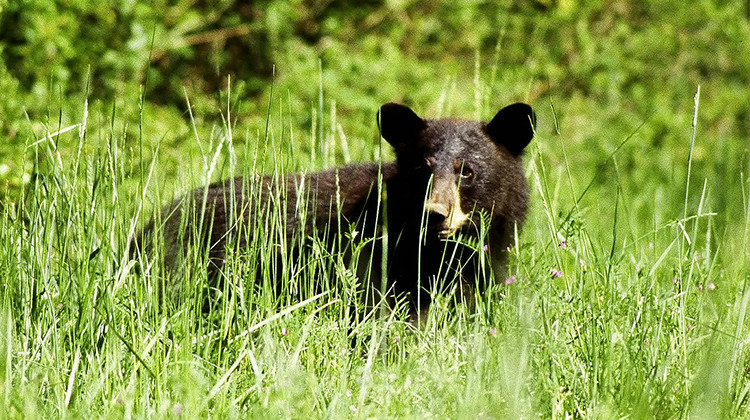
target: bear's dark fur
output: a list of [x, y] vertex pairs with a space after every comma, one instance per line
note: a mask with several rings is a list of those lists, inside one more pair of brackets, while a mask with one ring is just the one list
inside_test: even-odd
[[[196, 189], [193, 193], [165, 208], [162, 214], [165, 265], [170, 269], [178, 265], [186, 244], [191, 242], [208, 247], [209, 273], [216, 277], [223, 265], [227, 246], [246, 248], [252, 240], [259, 213], [265, 215], [266, 228], [274, 213], [286, 218], [272, 223], [280, 223], [278, 241], [286, 252], [299, 252], [307, 238], [315, 236], [333, 244], [345, 233], [356, 231], [364, 237], [377, 238], [371, 255], [376, 268], [380, 266], [381, 239], [387, 227], [387, 279], [389, 288], [396, 296], [407, 296], [413, 311], [419, 302], [425, 309], [430, 301], [429, 291], [438, 284], [462, 281], [473, 283], [483, 269], [481, 261], [489, 261], [496, 272], [503, 270], [506, 249], [512, 242], [515, 229], [520, 229], [527, 211], [528, 189], [523, 172], [521, 154], [533, 136], [534, 113], [529, 105], [518, 103], [505, 107], [488, 123], [451, 119], [422, 119], [406, 106], [390, 103], [381, 107], [377, 117], [382, 137], [394, 147], [397, 159], [390, 163], [361, 163], [309, 174], [293, 174], [278, 178], [267, 176], [248, 179], [239, 178]], [[468, 248], [454, 240], [459, 234], [479, 240], [480, 213], [490, 222], [482, 243]], [[142, 249], [140, 241], [155, 229], [152, 222], [136, 238], [134, 249]], [[383, 212], [384, 196], [388, 211]], [[485, 251], [490, 258], [479, 257]], [[196, 237], [188, 232], [202, 232]]]

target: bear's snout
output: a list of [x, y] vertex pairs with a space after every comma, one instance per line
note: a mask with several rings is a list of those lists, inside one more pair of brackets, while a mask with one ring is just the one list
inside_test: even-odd
[[452, 237], [469, 219], [469, 215], [463, 212], [461, 205], [461, 199], [459, 190], [453, 181], [444, 183], [437, 183], [433, 188], [424, 208], [427, 214], [428, 226], [432, 231], [437, 231], [439, 238], [446, 239]]

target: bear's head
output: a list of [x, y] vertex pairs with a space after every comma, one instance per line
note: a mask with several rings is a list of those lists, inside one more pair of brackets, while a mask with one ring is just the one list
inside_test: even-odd
[[499, 217], [510, 223], [521, 223], [525, 215], [528, 201], [528, 191], [522, 167], [521, 154], [534, 136], [535, 114], [529, 105], [522, 103], [512, 104], [501, 109], [489, 123], [451, 119], [423, 119], [406, 106], [388, 102], [379, 109], [378, 121], [382, 137], [395, 148], [399, 179], [414, 185], [411, 190], [417, 195], [421, 192], [429, 228], [443, 238], [451, 237], [460, 229], [476, 227], [479, 221], [477, 209], [492, 215], [492, 222], [496, 223]]

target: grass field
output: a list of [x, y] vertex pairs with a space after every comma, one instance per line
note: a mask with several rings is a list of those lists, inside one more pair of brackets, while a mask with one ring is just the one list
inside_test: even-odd
[[[562, 2], [543, 15], [512, 12], [500, 32], [476, 5], [428, 10], [443, 29], [432, 34], [435, 22], [419, 14], [421, 5], [391, 5], [365, 19], [380, 20], [361, 36], [351, 34], [358, 20], [339, 16], [323, 25], [335, 34], [310, 47], [297, 40], [275, 44], [276, 73], [251, 94], [245, 81], [224, 78], [221, 86], [207, 93], [189, 85], [175, 92], [181, 103], [164, 103], [149, 86], [165, 83], [156, 67], [145, 77], [111, 79], [112, 97], [102, 94], [95, 61], [72, 90], [21, 89], [7, 73], [0, 76], [0, 85], [8, 94], [0, 107], [0, 178], [5, 184], [0, 213], [0, 418], [309, 418], [747, 418], [750, 414], [750, 105], [748, 98], [750, 28], [743, 7], [673, 3], [607, 10], [597, 3], [578, 7]], [[270, 291], [274, 273], [251, 274], [269, 243], [256, 243], [250, 255], [230, 255], [231, 291], [209, 314], [202, 312], [206, 270], [195, 260], [174, 279], [168, 297], [159, 298], [166, 280], [159, 265], [143, 270], [127, 256], [128, 239], [166, 203], [205, 182], [256, 173], [310, 171], [362, 160], [392, 159], [393, 152], [380, 142], [374, 115], [380, 102], [405, 101], [421, 115], [488, 119], [510, 101], [529, 101], [538, 114], [537, 135], [525, 152], [525, 168], [532, 194], [531, 212], [510, 258], [509, 273], [468, 308], [439, 295], [422, 326], [407, 322], [404, 310], [352, 317], [357, 280], [347, 260], [320, 251], [319, 265], [298, 275], [297, 286], [277, 295]], [[450, 35], [473, 22], [475, 31], [459, 41]], [[285, 16], [284, 2], [272, 2], [278, 16]], [[13, 55], [0, 54], [9, 70]]]

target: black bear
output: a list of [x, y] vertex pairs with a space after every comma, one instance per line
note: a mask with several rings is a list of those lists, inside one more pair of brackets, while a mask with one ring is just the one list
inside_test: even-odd
[[[340, 247], [342, 237], [355, 232], [365, 238], [376, 238], [370, 255], [373, 268], [381, 267], [381, 255], [388, 255], [385, 266], [389, 294], [407, 297], [413, 312], [419, 304], [423, 309], [429, 305], [431, 291], [462, 282], [482, 288], [484, 283], [475, 279], [488, 276], [488, 266], [502, 273], [507, 249], [525, 219], [528, 203], [528, 189], [522, 166], [522, 152], [534, 135], [535, 115], [528, 104], [518, 103], [502, 108], [489, 123], [451, 119], [422, 119], [406, 106], [388, 102], [379, 109], [378, 120], [381, 135], [395, 149], [396, 161], [389, 163], [360, 163], [310, 174], [270, 175], [251, 179], [239, 178], [202, 187], [163, 210], [161, 223], [165, 245], [164, 260], [168, 269], [177, 266], [188, 242], [207, 250], [210, 276], [219, 276], [228, 248], [244, 249], [258, 236], [267, 235], [265, 244], [274, 243], [281, 252], [301, 253], [312, 236]], [[135, 239], [134, 250], [141, 250], [143, 239], [155, 230], [152, 221]]]

